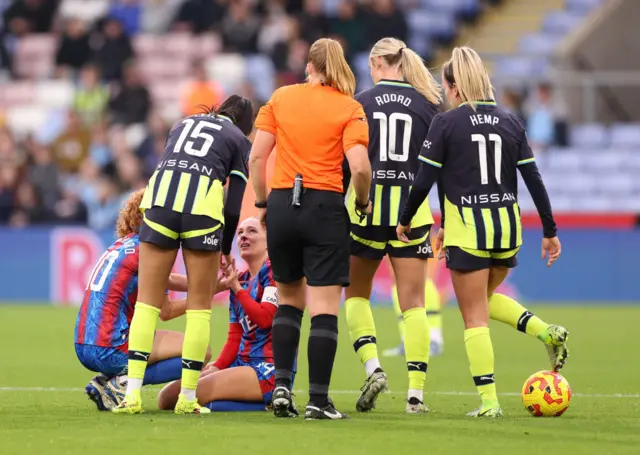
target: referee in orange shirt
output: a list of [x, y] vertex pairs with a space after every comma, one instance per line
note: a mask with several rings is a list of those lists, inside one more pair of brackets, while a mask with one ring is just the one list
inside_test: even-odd
[[[328, 396], [329, 385], [337, 346], [338, 332], [338, 314], [342, 288], [349, 285], [349, 220], [344, 204], [342, 170], [344, 155], [348, 158], [356, 195], [356, 209], [362, 216], [370, 212], [369, 191], [371, 180], [371, 168], [368, 157], [368, 126], [362, 106], [354, 100], [355, 78], [345, 59], [341, 45], [336, 40], [320, 39], [310, 47], [307, 66], [308, 83], [281, 87], [260, 111], [255, 123], [257, 130], [250, 157], [250, 172], [257, 200], [255, 204], [266, 218], [268, 250], [280, 303], [273, 322], [272, 338], [276, 381], [272, 404], [276, 417], [292, 417], [298, 415], [291, 396], [291, 388], [299, 342], [301, 320], [308, 301], [311, 324], [308, 347], [310, 401], [306, 407], [305, 418], [309, 420], [330, 419], [343, 419], [348, 417], [336, 410]], [[266, 162], [275, 145], [276, 151], [275, 171], [271, 182], [272, 190], [267, 200]]]

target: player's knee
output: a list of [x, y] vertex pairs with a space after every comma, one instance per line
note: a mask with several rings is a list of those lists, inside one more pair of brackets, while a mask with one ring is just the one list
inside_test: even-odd
[[158, 395], [157, 403], [159, 410], [173, 410], [177, 402], [177, 395], [171, 392], [171, 388], [167, 386], [160, 391]]

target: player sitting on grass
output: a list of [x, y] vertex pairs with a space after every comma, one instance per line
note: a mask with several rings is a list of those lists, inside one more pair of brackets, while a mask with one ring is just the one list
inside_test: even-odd
[[[129, 331], [138, 289], [139, 238], [138, 234], [142, 219], [139, 207], [145, 190], [139, 190], [131, 195], [120, 212], [117, 222], [117, 239], [100, 258], [91, 273], [75, 326], [75, 348], [78, 359], [86, 369], [100, 373], [90, 381], [85, 390], [91, 400], [95, 402], [99, 410], [109, 410], [120, 403], [126, 391]], [[157, 330], [152, 350], [148, 359], [150, 366], [145, 375], [144, 384], [162, 384], [181, 377], [181, 354], [184, 335], [176, 331]], [[180, 307], [185, 305], [184, 299], [172, 302], [167, 299], [159, 317], [166, 321], [178, 316]], [[186, 277], [172, 273], [168, 285], [169, 290], [186, 291]]]
[[[197, 392], [198, 403], [214, 411], [231, 410], [264, 410], [270, 403], [275, 384], [275, 369], [273, 363], [272, 338], [272, 322], [278, 306], [278, 296], [267, 253], [266, 232], [259, 220], [255, 218], [248, 218], [241, 223], [237, 231], [237, 242], [242, 259], [247, 263], [247, 270], [238, 274], [234, 263], [225, 265], [226, 285], [231, 289], [229, 310], [230, 316], [228, 338], [217, 360], [204, 368], [198, 383]], [[158, 405], [160, 409], [170, 410], [175, 408], [181, 386], [179, 381], [175, 381], [163, 388], [158, 397]]]

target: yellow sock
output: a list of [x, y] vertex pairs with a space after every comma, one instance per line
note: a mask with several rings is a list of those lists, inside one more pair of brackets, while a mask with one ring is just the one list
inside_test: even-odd
[[425, 288], [425, 306], [428, 318], [430, 329], [442, 330], [442, 320], [440, 296], [439, 292], [433, 280], [427, 280]]
[[527, 310], [517, 302], [509, 297], [495, 293], [489, 299], [489, 307], [491, 319], [505, 323], [528, 335], [536, 337], [540, 335], [549, 325]]
[[404, 324], [404, 320], [400, 306], [398, 296], [397, 290], [397, 286], [393, 285], [393, 294], [392, 292], [393, 300], [393, 305], [394, 309], [398, 322], [398, 329], [400, 336], [401, 340], [404, 340], [405, 328]]
[[182, 356], [182, 389], [196, 390], [197, 384], [203, 365], [210, 339], [210, 330], [211, 310], [186, 310], [186, 326], [183, 345]]
[[423, 308], [413, 308], [403, 313], [405, 328], [405, 336], [404, 343], [409, 379], [409, 389], [419, 390], [423, 391], [429, 358], [429, 346], [430, 342], [429, 325], [426, 313]]
[[465, 330], [464, 335], [465, 346], [470, 366], [470, 370], [479, 393], [484, 403], [492, 404], [497, 402], [497, 396], [494, 375], [494, 355], [489, 328], [485, 327], [478, 327]]
[[134, 314], [131, 323], [129, 333], [128, 371], [129, 383], [133, 383], [132, 389], [138, 390], [141, 388], [148, 361], [153, 345], [155, 332], [160, 311], [159, 309], [141, 302], [136, 302]]
[[378, 359], [378, 355], [376, 341], [376, 333], [374, 321], [369, 300], [359, 297], [355, 297], [346, 300], [345, 304], [346, 310], [346, 318], [351, 339], [353, 343], [353, 347], [367, 371], [368, 376], [372, 374], [375, 369], [380, 367]]

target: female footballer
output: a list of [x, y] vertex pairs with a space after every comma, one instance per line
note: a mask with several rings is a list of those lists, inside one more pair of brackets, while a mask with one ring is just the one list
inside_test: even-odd
[[369, 411], [374, 407], [379, 394], [387, 388], [387, 377], [381, 367], [378, 357], [375, 326], [370, 305], [370, 299], [374, 277], [384, 256], [388, 255], [396, 278], [398, 299], [405, 327], [404, 346], [409, 380], [406, 413], [420, 413], [428, 411], [423, 402], [423, 391], [429, 357], [429, 326], [425, 309], [426, 260], [433, 257], [429, 233], [433, 221], [428, 200], [424, 200], [412, 220], [413, 229], [406, 244], [397, 240], [395, 230], [402, 206], [407, 199], [419, 166], [417, 158], [441, 99], [441, 90], [419, 56], [403, 42], [394, 38], [383, 38], [374, 45], [370, 54], [370, 71], [375, 87], [359, 94], [356, 98], [363, 106], [370, 127], [368, 152], [373, 171], [373, 182], [369, 196], [373, 204], [372, 213], [362, 218], [355, 213], [354, 192], [348, 195], [351, 222], [350, 263], [350, 286], [345, 289], [347, 322], [354, 348], [365, 368], [367, 377], [355, 409], [361, 412]]
[[[155, 329], [162, 304], [167, 280], [176, 258], [178, 249], [182, 249], [188, 280], [186, 326], [182, 354], [182, 387], [174, 413], [181, 414], [210, 413], [209, 409], [200, 407], [196, 399], [196, 389], [210, 337], [211, 298], [214, 292], [220, 259], [220, 251], [228, 258], [239, 216], [248, 174], [247, 162], [251, 144], [247, 137], [253, 126], [253, 109], [250, 100], [233, 94], [223, 102], [220, 107], [209, 112], [184, 118], [174, 125], [168, 136], [163, 157], [150, 180], [141, 203], [144, 217], [140, 232], [139, 292], [130, 331], [127, 393], [122, 403], [112, 410], [117, 413], [133, 414], [142, 413], [141, 387], [153, 344]], [[228, 193], [225, 203], [223, 185], [229, 178]]]
[[522, 230], [517, 197], [517, 170], [519, 170], [535, 203], [543, 225], [542, 255], [549, 267], [560, 257], [561, 247], [547, 192], [538, 170], [521, 121], [497, 106], [489, 76], [478, 54], [467, 46], [454, 49], [450, 60], [443, 67], [443, 82], [446, 95], [454, 109], [435, 116], [420, 155], [421, 167], [397, 227], [398, 238], [407, 244], [413, 218], [434, 183], [438, 179], [443, 217], [442, 227], [437, 239], [437, 249], [444, 245], [447, 266], [450, 270], [454, 289], [465, 325], [464, 339], [472, 375], [483, 404], [468, 415], [476, 417], [500, 417], [502, 413], [497, 397], [494, 376], [494, 354], [488, 326], [489, 317], [500, 320], [542, 340], [550, 348], [552, 368], [561, 369], [567, 357], [566, 341], [568, 334], [566, 328], [546, 324], [510, 298], [493, 292], [517, 263], [516, 257], [522, 241]]
[[[263, 411], [271, 402], [271, 398], [275, 385], [275, 371], [271, 338], [271, 327], [278, 305], [278, 296], [267, 253], [266, 232], [258, 218], [248, 218], [239, 225], [237, 233], [237, 243], [241, 258], [247, 263], [247, 270], [238, 274], [234, 263], [225, 269], [226, 285], [231, 289], [229, 310], [230, 316], [228, 338], [217, 360], [205, 367], [198, 383], [197, 394], [198, 402], [214, 411], [219, 401], [228, 401], [254, 403], [261, 402]], [[158, 405], [160, 409], [173, 409], [178, 399], [180, 388], [180, 381], [175, 381], [165, 387], [158, 396]]]

